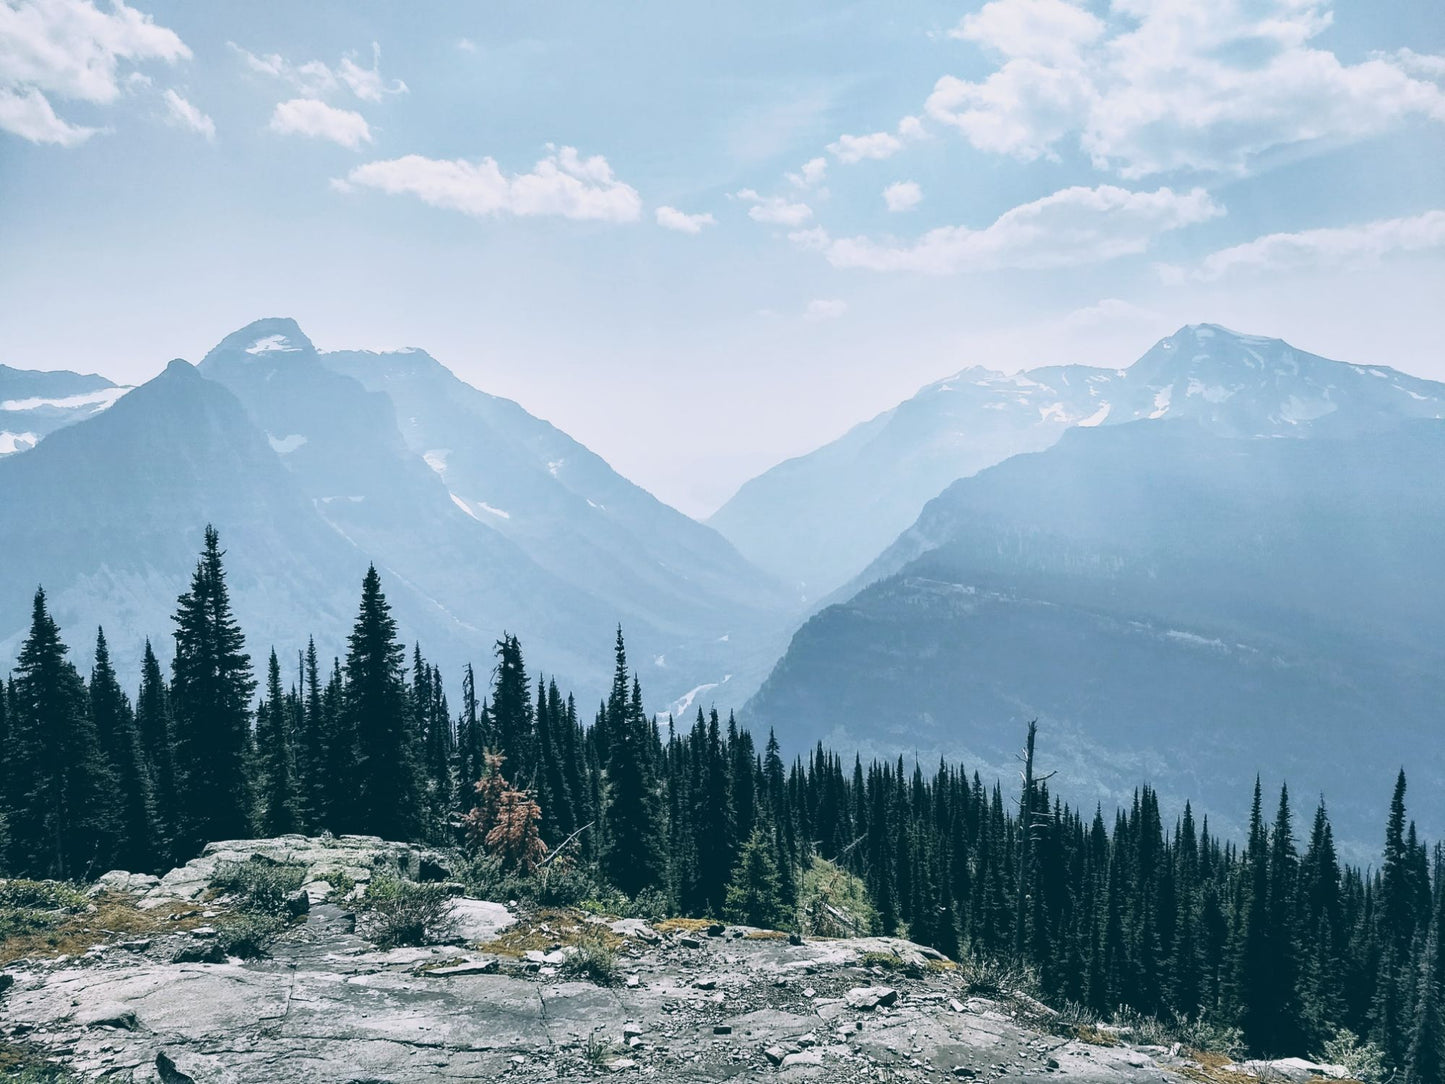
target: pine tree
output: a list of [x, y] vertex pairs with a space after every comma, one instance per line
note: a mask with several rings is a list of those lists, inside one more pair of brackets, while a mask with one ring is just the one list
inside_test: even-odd
[[274, 648], [270, 653], [265, 698], [257, 711], [257, 739], [259, 771], [258, 789], [259, 797], [258, 822], [263, 836], [274, 836], [299, 832], [302, 825], [302, 796], [297, 771], [292, 728], [293, 713], [282, 690], [279, 662]]
[[340, 819], [346, 830], [379, 835], [388, 839], [415, 839], [421, 827], [420, 789], [402, 667], [405, 654], [374, 564], [364, 576], [359, 613], [348, 641], [342, 709], [345, 736], [353, 743], [354, 762], [348, 766], [347, 786], [353, 788], [348, 815]]
[[135, 707], [136, 725], [153, 785], [155, 816], [155, 868], [168, 868], [174, 863], [176, 826], [180, 815], [174, 731], [170, 709], [169, 691], [151, 644], [149, 638], [145, 642], [140, 684]]
[[779, 877], [771, 834], [760, 824], [751, 832], [740, 853], [726, 892], [724, 914], [733, 922], [768, 929], [778, 929], [788, 924], [781, 897]]
[[175, 654], [172, 665], [171, 709], [175, 736], [179, 800], [177, 832], [179, 856], [195, 855], [206, 842], [243, 837], [248, 833], [252, 802], [246, 764], [250, 734], [250, 704], [256, 685], [242, 633], [232, 613], [217, 531], [207, 526], [203, 553], [193, 575], [189, 590], [179, 598], [175, 615]]
[[609, 744], [606, 763], [607, 783], [604, 811], [605, 845], [602, 865], [612, 883], [629, 896], [635, 896], [644, 889], [656, 887], [665, 883], [666, 864], [662, 844], [659, 801], [652, 769], [648, 731], [653, 725], [640, 714], [628, 693], [628, 675], [625, 648], [619, 627], [616, 645], [614, 682], [605, 717]]
[[8, 696], [10, 745], [7, 750], [10, 820], [10, 868], [21, 875], [66, 879], [104, 871], [114, 849], [116, 782], [98, 742], [83, 681], [66, 657], [68, 650], [48, 609], [43, 589], [34, 595], [30, 632], [20, 648], [17, 668]]
[[90, 683], [90, 709], [99, 742], [116, 782], [115, 809], [117, 839], [112, 860], [118, 867], [130, 871], [147, 871], [155, 868], [157, 845], [156, 812], [150, 771], [130, 703], [119, 685], [111, 661], [104, 632], [101, 628], [97, 634], [95, 657]]

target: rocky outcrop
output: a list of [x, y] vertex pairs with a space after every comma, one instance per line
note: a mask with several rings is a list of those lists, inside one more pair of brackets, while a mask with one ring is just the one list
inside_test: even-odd
[[[806, 942], [744, 927], [617, 920], [563, 910], [520, 916], [499, 904], [461, 898], [455, 943], [382, 951], [359, 937], [344, 905], [317, 902], [257, 961], [175, 962], [178, 946], [206, 944], [206, 927], [99, 945], [79, 957], [14, 961], [5, 968], [15, 983], [0, 999], [0, 1043], [23, 1043], [91, 1079], [169, 1084], [400, 1084], [638, 1073], [659, 1081], [782, 1080], [1011, 1080], [1050, 1074], [1096, 1084], [1142, 1084], [1175, 1079], [1179, 1060], [1122, 1045], [1090, 1046], [1058, 1027], [1048, 1010], [1024, 998], [972, 998], [960, 973], [931, 950], [887, 937]], [[285, 840], [221, 845], [144, 891], [143, 902], [201, 896], [205, 863], [261, 853], [303, 862], [318, 876], [333, 862], [353, 877], [409, 855], [415, 872], [419, 850], [380, 842]], [[605, 986], [579, 977], [572, 958], [590, 952], [610, 956], [615, 981]]]

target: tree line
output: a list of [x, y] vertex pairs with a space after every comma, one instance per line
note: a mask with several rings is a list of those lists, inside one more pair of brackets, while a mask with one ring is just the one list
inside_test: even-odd
[[147, 641], [135, 700], [120, 687], [102, 630], [88, 681], [74, 666], [40, 589], [15, 670], [0, 691], [0, 866], [11, 875], [81, 880], [110, 868], [163, 872], [215, 840], [300, 832], [362, 833], [446, 845], [467, 840], [518, 874], [533, 874], [564, 845], [571, 863], [655, 909], [788, 929], [799, 921], [807, 872], [823, 861], [866, 888], [869, 933], [905, 935], [951, 956], [1006, 960], [1029, 971], [1042, 996], [1107, 1015], [1122, 1010], [1235, 1030], [1253, 1054], [1312, 1054], [1350, 1044], [1413, 1084], [1439, 1084], [1445, 1072], [1445, 848], [1425, 844], [1408, 818], [1403, 770], [1390, 797], [1381, 864], [1368, 870], [1340, 862], [1323, 799], [1302, 833], [1285, 787], [1269, 818], [1258, 781], [1244, 843], [1221, 840], [1187, 805], [1171, 826], [1149, 786], [1113, 814], [1071, 808], [1033, 770], [1034, 728], [1029, 729], [1024, 777], [1016, 796], [953, 763], [845, 760], [821, 745], [787, 763], [773, 734], [760, 751], [748, 730], [701, 708], [688, 726], [649, 717], [619, 629], [611, 691], [584, 725], [574, 698], [528, 675], [518, 639], [503, 635], [484, 688], [469, 664], [462, 675], [460, 710], [452, 712], [439, 668], [402, 644], [375, 567], [368, 569], [345, 655], [324, 665], [313, 642], [285, 668], [273, 649], [258, 680], [229, 600], [219, 536], [208, 527], [201, 557], [174, 613], [174, 650], [168, 676]]

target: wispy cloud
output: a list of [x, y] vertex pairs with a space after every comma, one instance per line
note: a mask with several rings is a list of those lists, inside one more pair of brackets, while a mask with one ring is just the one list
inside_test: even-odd
[[916, 207], [922, 201], [922, 192], [920, 187], [917, 183], [910, 181], [901, 181], [888, 185], [883, 191], [883, 197], [888, 210], [894, 213], [906, 212]]
[[914, 242], [881, 241], [863, 237], [835, 239], [800, 235], [798, 243], [823, 250], [836, 267], [943, 274], [1014, 268], [1048, 269], [1090, 264], [1144, 252], [1159, 234], [1223, 215], [1223, 209], [1201, 188], [1179, 193], [1167, 187], [1151, 192], [1134, 192], [1113, 186], [1067, 188], [1038, 200], [1012, 208], [987, 227], [950, 226], [933, 229]]
[[[1365, 266], [1392, 255], [1428, 251], [1445, 248], [1445, 210], [1433, 210], [1420, 215], [1382, 220], [1351, 226], [1269, 234], [1248, 242], [1219, 250], [1207, 256], [1189, 277], [1205, 280], [1217, 280], [1234, 274], [1268, 272], [1325, 267], [1335, 269]], [[1177, 268], [1164, 268], [1165, 277], [1175, 279], [1187, 276]]]
[[705, 226], [714, 225], [716, 220], [710, 212], [688, 214], [670, 206], [659, 206], [655, 212], [655, 219], [658, 225], [671, 230], [691, 234], [699, 234]]
[[163, 94], [163, 100], [166, 106], [168, 123], [187, 129], [203, 136], [209, 141], [215, 141], [216, 130], [213, 120], [185, 98], [169, 87]]
[[191, 58], [191, 51], [174, 31], [156, 24], [151, 17], [117, 0], [104, 12], [88, 0], [8, 0], [0, 4], [0, 128], [33, 142], [68, 147], [83, 143], [100, 129], [70, 123], [56, 113], [51, 98], [109, 105], [121, 95], [120, 63], [172, 62]]
[[361, 145], [372, 141], [370, 127], [361, 113], [333, 107], [315, 98], [298, 98], [279, 103], [275, 108], [269, 126], [272, 131], [281, 134], [291, 134], [327, 140], [353, 150], [359, 150]]
[[1441, 58], [1402, 51], [1352, 64], [1310, 43], [1332, 22], [1329, 0], [1260, 0], [1256, 3], [1198, 3], [1193, 0], [1115, 0], [1110, 11], [1121, 18], [1106, 24], [1073, 0], [993, 0], [963, 20], [953, 33], [999, 58], [998, 66], [981, 80], [941, 77], [925, 104], [928, 117], [957, 130], [977, 149], [1027, 160], [1057, 156], [1060, 146], [1077, 145], [1099, 167], [1130, 179], [1182, 169], [1247, 174], [1273, 148], [1314, 143], [1333, 145], [1371, 137], [1413, 118], [1445, 123]]
[[380, 45], [372, 42], [372, 66], [367, 68], [357, 64], [355, 52], [344, 54], [334, 68], [318, 58], [297, 64], [276, 53], [258, 55], [233, 42], [228, 42], [229, 47], [250, 71], [281, 81], [306, 98], [320, 98], [345, 88], [360, 101], [379, 102], [386, 96], [406, 93], [409, 87], [400, 79], [386, 80], [380, 72]]
[[430, 205], [476, 217], [553, 215], [576, 220], [595, 220], [621, 223], [636, 221], [641, 215], [641, 200], [635, 189], [616, 178], [604, 156], [581, 157], [573, 147], [562, 147], [545, 157], [528, 173], [506, 175], [490, 156], [477, 161], [431, 159], [417, 155], [366, 163], [350, 171], [340, 188], [366, 187], [394, 195], [412, 195]]
[[753, 205], [748, 210], [749, 217], [760, 223], [790, 227], [797, 227], [808, 221], [812, 216], [812, 210], [807, 204], [800, 202], [792, 202], [781, 196], [764, 197], [752, 189], [743, 189], [736, 193], [736, 198]]

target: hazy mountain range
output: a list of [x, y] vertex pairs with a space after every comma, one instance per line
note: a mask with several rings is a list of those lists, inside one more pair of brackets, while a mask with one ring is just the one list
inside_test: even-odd
[[1289, 778], [1299, 792], [1327, 791], [1342, 833], [1366, 830], [1400, 762], [1427, 791], [1445, 791], [1438, 705], [1445, 701], [1445, 586], [1438, 555], [1445, 528], [1445, 386], [1376, 365], [1347, 365], [1207, 324], [1183, 328], [1122, 370], [1058, 364], [1011, 375], [967, 368], [816, 451], [754, 478], [704, 526], [661, 503], [568, 436], [515, 404], [470, 387], [424, 351], [319, 353], [293, 321], [272, 318], [230, 334], [195, 367], [179, 361], [131, 392], [101, 378], [0, 369], [0, 429], [33, 434], [0, 464], [0, 658], [13, 656], [25, 628], [30, 593], [43, 581], [82, 663], [96, 624], [104, 622], [118, 658], [132, 668], [146, 634], [167, 655], [171, 612], [209, 521], [221, 528], [239, 615], [257, 655], [273, 644], [290, 658], [312, 632], [325, 653], [342, 651], [366, 563], [376, 562], [402, 628], [453, 680], [466, 659], [486, 670], [502, 630], [521, 636], [530, 667], [594, 697], [604, 689], [613, 629], [621, 622], [652, 709], [746, 705], [742, 718], [797, 750], [821, 738], [873, 752], [963, 755], [986, 770], [1006, 768], [1027, 719], [1042, 719], [1048, 756], [1074, 794], [1091, 788], [1110, 806], [1143, 778], [1212, 809], [1244, 809], [1256, 768]]
[[[1072, 427], [1048, 450], [1018, 455], [947, 487], [885, 551], [804, 626], [744, 715], [756, 727], [775, 726], [791, 745], [827, 737], [839, 746], [953, 755], [1007, 770], [1026, 721], [1037, 716], [1071, 794], [1094, 787], [1107, 808], [1146, 778], [1176, 800], [1191, 795], [1213, 809], [1246, 809], [1255, 769], [1288, 781], [1309, 799], [1325, 790], [1344, 832], [1371, 831], [1369, 808], [1404, 763], [1427, 793], [1445, 791], [1440, 705], [1445, 702], [1445, 580], [1439, 563], [1445, 531], [1445, 422], [1439, 421], [1445, 387], [1382, 368], [1349, 366], [1294, 352], [1284, 344], [1205, 327], [1183, 329], [1120, 375], [1077, 368], [1014, 378], [1021, 391], [993, 393], [1036, 408], [1044, 387], [1072, 389], [1065, 416], [1078, 417], [1086, 395], [1130, 423]], [[1431, 829], [1445, 827], [1445, 810], [1435, 810]]]
[[0, 456], [5, 456], [34, 447], [40, 439], [59, 428], [103, 411], [128, 390], [97, 374], [82, 374], [66, 371], [39, 371], [21, 370], [0, 364]]
[[745, 484], [709, 521], [751, 561], [820, 600], [858, 573], [915, 520], [925, 503], [954, 481], [1021, 453], [1046, 449], [1070, 428], [1112, 426], [1140, 420], [1192, 418], [1222, 436], [1299, 436], [1319, 432], [1347, 433], [1401, 417], [1435, 417], [1445, 412], [1445, 387], [1386, 368], [1345, 365], [1299, 351], [1280, 340], [1241, 335], [1213, 325], [1197, 325], [1164, 339], [1128, 368], [1103, 369], [1079, 365], [1052, 365], [1010, 375], [972, 367], [922, 389], [912, 398], [807, 455], [784, 462]]
[[259, 321], [227, 337], [194, 368], [181, 361], [98, 416], [54, 433], [32, 450], [0, 462], [0, 550], [16, 556], [0, 566], [0, 654], [13, 655], [27, 620], [29, 594], [43, 581], [82, 659], [98, 622], [106, 625], [117, 659], [129, 663], [148, 634], [164, 652], [175, 598], [189, 574], [206, 521], [220, 528], [242, 621], [254, 653], [275, 645], [288, 658], [312, 632], [323, 652], [341, 652], [368, 562], [376, 562], [404, 633], [455, 678], [465, 660], [488, 672], [494, 643], [504, 630], [520, 636], [530, 665], [587, 695], [604, 691], [614, 630], [620, 622], [657, 708], [739, 674], [755, 687], [784, 644], [791, 612], [781, 587], [742, 559], [721, 537], [624, 480], [592, 453], [520, 407], [469, 388], [424, 352], [320, 354], [292, 320]]

